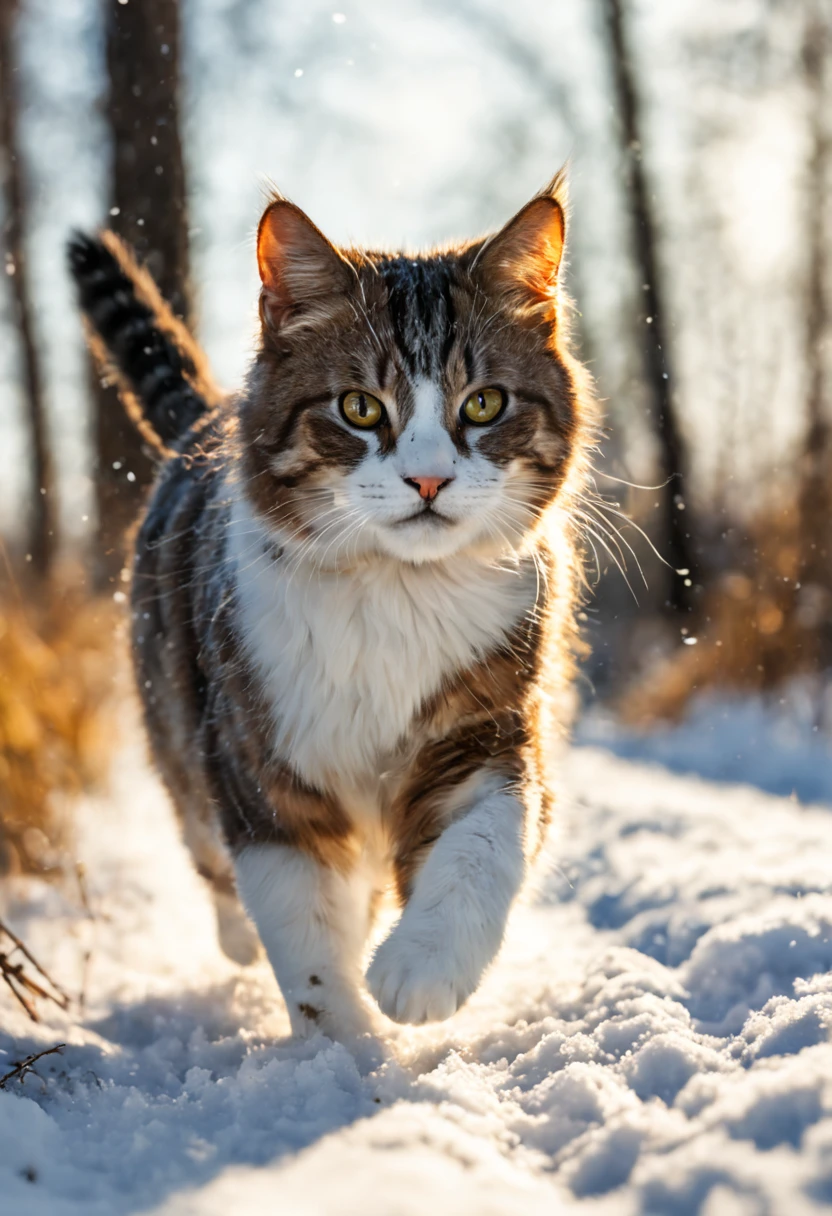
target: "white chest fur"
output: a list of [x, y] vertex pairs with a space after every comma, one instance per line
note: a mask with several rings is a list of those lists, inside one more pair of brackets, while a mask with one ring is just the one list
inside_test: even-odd
[[387, 559], [346, 572], [333, 573], [270, 557], [261, 542], [267, 535], [243, 502], [236, 504], [230, 543], [237, 563], [237, 594], [246, 646], [273, 707], [277, 751], [306, 779], [316, 784], [357, 782], [378, 772], [379, 764], [406, 736], [415, 714], [449, 674], [464, 669], [495, 646], [534, 603], [537, 579], [527, 566], [500, 566], [461, 556], [447, 562], [414, 566]]

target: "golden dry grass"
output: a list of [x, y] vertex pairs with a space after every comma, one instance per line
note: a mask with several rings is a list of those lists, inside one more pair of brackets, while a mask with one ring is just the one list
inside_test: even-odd
[[110, 708], [115, 685], [117, 609], [111, 600], [91, 599], [67, 577], [43, 591], [26, 593], [8, 583], [0, 587], [0, 873], [17, 870], [49, 872], [58, 866], [72, 834], [68, 811], [73, 796], [95, 784], [105, 774], [114, 740]]
[[816, 584], [801, 585], [797, 510], [791, 505], [758, 517], [751, 530], [746, 558], [740, 568], [723, 573], [706, 592], [695, 645], [684, 645], [623, 695], [619, 707], [625, 720], [637, 725], [648, 725], [659, 720], [679, 720], [693, 695], [707, 689], [719, 688], [739, 692], [765, 692], [778, 687], [798, 675], [817, 672], [822, 665], [826, 644], [823, 634], [829, 614], [829, 590]]

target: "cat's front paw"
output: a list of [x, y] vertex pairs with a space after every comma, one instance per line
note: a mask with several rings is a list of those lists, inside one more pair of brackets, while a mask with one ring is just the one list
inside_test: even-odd
[[347, 989], [341, 989], [336, 985], [322, 984], [318, 976], [311, 976], [314, 986], [310, 988], [298, 987], [284, 993], [294, 1036], [301, 1038], [309, 1038], [320, 1032], [338, 1042], [349, 1042], [354, 1039], [373, 1034], [375, 1029], [369, 1007], [365, 1007], [357, 993]]
[[379, 947], [367, 972], [367, 985], [383, 1013], [393, 1020], [402, 1023], [419, 1024], [444, 1020], [452, 1016], [470, 995], [476, 982], [463, 974], [459, 962], [449, 944], [448, 927], [438, 920], [411, 927], [406, 914], [389, 936]]

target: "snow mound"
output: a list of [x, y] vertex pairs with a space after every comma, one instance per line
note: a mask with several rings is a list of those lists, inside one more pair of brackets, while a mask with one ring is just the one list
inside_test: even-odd
[[656, 761], [679, 773], [694, 773], [717, 781], [752, 782], [757, 788], [807, 803], [832, 803], [832, 742], [827, 724], [832, 720], [832, 686], [797, 678], [776, 697], [731, 697], [722, 692], [703, 692], [693, 699], [682, 721], [641, 731], [622, 726], [607, 710], [592, 707], [579, 723], [578, 742], [603, 746], [625, 758]]
[[744, 787], [724, 787], [625, 760], [599, 749], [578, 748], [566, 760], [564, 805], [554, 864], [514, 917], [503, 953], [478, 994], [449, 1024], [420, 1030], [392, 1029], [387, 1047], [352, 1053], [324, 1038], [292, 1043], [276, 986], [264, 964], [242, 972], [219, 955], [208, 900], [177, 837], [170, 810], [151, 775], [125, 757], [112, 798], [84, 806], [79, 852], [88, 876], [92, 917], [77, 898], [31, 883], [16, 889], [4, 913], [66, 986], [84, 992], [84, 1008], [34, 1027], [3, 997], [0, 1075], [13, 1060], [60, 1040], [68, 1047], [39, 1064], [40, 1075], [0, 1091], [0, 1192], [4, 1216], [101, 1216], [142, 1211], [173, 1216], [219, 1216], [278, 1211], [306, 1216], [587, 1212], [604, 1216], [740, 1216], [821, 1211], [832, 1201], [832, 905], [828, 859], [832, 854], [832, 815]]

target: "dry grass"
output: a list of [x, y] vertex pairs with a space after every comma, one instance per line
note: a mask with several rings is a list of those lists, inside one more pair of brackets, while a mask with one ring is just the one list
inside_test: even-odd
[[38, 1000], [50, 1002], [65, 1011], [70, 1005], [69, 997], [38, 962], [20, 938], [16, 935], [0, 920], [0, 976], [32, 1021], [40, 1021], [35, 1005]]
[[[37, 1062], [46, 1057], [56, 1054], [60, 1055], [66, 1047], [66, 1043], [59, 1043], [47, 1049], [31, 1054], [20, 1061], [14, 1062], [12, 1069], [0, 1077], [0, 1089], [4, 1089], [8, 1082], [16, 1079], [22, 1086], [27, 1076], [32, 1075], [39, 1078], [45, 1090], [45, 1082], [34, 1066]], [[33, 1181], [33, 1178], [27, 1176], [29, 1181]]]
[[89, 599], [70, 577], [65, 577], [45, 591], [25, 593], [9, 581], [0, 587], [0, 874], [19, 870], [46, 873], [56, 869], [69, 842], [70, 824], [67, 809], [73, 795], [93, 786], [105, 774], [113, 742], [112, 716], [108, 712], [114, 688], [117, 611], [111, 600]]
[[619, 707], [626, 721], [645, 726], [659, 720], [679, 720], [694, 694], [716, 687], [737, 692], [768, 692], [800, 674], [817, 672], [824, 663], [830, 595], [827, 589], [816, 584], [801, 585], [799, 579], [800, 556], [797, 511], [789, 506], [755, 520], [744, 557], [736, 569], [723, 573], [707, 591], [695, 644], [684, 645], [623, 696]]

